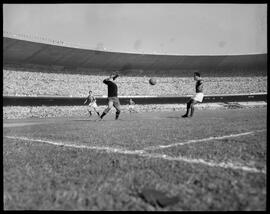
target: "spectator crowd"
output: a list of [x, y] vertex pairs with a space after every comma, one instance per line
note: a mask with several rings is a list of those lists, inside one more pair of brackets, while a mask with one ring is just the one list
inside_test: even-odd
[[[29, 71], [26, 69], [21, 69], [18, 65], [17, 69], [3, 68], [3, 96], [58, 96], [81, 97], [86, 97], [90, 89], [96, 97], [103, 96], [107, 96], [107, 87], [101, 82], [108, 77], [104, 74], [96, 75], [91, 75], [84, 72], [80, 74], [61, 71], [53, 72], [36, 69]], [[119, 88], [118, 96], [182, 96], [193, 95], [195, 88], [195, 83], [191, 72], [190, 77], [156, 77], [158, 83], [152, 87], [149, 83], [149, 76], [127, 76], [123, 75], [117, 80]], [[223, 76], [216, 77], [206, 76], [202, 73], [204, 84], [204, 95], [231, 94], [267, 93], [267, 75], [247, 76]], [[53, 117], [57, 115], [68, 116], [74, 115], [81, 116], [87, 113], [82, 107], [62, 107], [61, 108], [53, 107], [46, 108], [42, 107], [4, 107], [4, 119], [34, 117]], [[160, 109], [155, 105], [151, 106], [140, 106], [141, 110], [146, 111], [150, 109]], [[169, 109], [176, 109], [181, 107], [177, 105], [173, 107], [169, 105]]]
[[[71, 74], [49, 73], [20, 71], [4, 70], [3, 73], [3, 96], [34, 96], [38, 95], [51, 96], [64, 96], [83, 97], [87, 95], [89, 89], [93, 90], [93, 93], [98, 96], [106, 96], [107, 89], [102, 82], [107, 76]], [[131, 77], [123, 76], [117, 80], [119, 87], [119, 96], [182, 96], [194, 94], [194, 81], [192, 75], [189, 77], [157, 77], [158, 83], [153, 87], [148, 83], [149, 77]], [[225, 94], [235, 94], [258, 93], [267, 92], [267, 76], [256, 76], [254, 77], [203, 77], [204, 81], [205, 95]]]

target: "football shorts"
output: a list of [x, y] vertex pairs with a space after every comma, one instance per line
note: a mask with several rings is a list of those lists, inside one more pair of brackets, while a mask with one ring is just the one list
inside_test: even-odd
[[201, 92], [197, 93], [190, 99], [196, 100], [194, 101], [202, 102], [204, 97], [204, 94]]
[[96, 102], [93, 102], [89, 104], [88, 107], [89, 108], [97, 108], [97, 106]]

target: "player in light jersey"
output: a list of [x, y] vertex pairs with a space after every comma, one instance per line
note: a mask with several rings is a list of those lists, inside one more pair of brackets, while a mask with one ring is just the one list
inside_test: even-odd
[[[194, 105], [203, 101], [204, 94], [203, 93], [203, 81], [200, 76], [200, 73], [196, 72], [194, 74], [194, 79], [196, 82], [195, 88], [196, 92], [196, 94], [192, 97], [191, 97], [187, 103], [187, 110], [185, 115], [183, 115], [181, 116], [185, 118], [188, 117], [192, 117], [194, 113]], [[189, 113], [190, 109], [191, 111], [190, 116]]]
[[129, 109], [128, 107], [130, 113], [135, 112], [133, 113], [137, 113], [138, 112], [134, 109], [135, 107], [135, 102], [131, 99], [130, 98], [128, 105], [129, 105]]
[[90, 89], [89, 94], [86, 99], [84, 103], [85, 105], [88, 101], [89, 102], [88, 107], [89, 116], [91, 117], [92, 115], [92, 110], [96, 112], [98, 116], [100, 116], [99, 112], [97, 110], [96, 98], [92, 95], [92, 91]]

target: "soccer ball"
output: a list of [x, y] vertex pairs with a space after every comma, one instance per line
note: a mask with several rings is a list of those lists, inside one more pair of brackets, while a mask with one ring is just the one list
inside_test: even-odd
[[157, 82], [157, 80], [155, 78], [151, 78], [150, 80], [149, 78], [149, 82], [151, 85], [155, 85]]

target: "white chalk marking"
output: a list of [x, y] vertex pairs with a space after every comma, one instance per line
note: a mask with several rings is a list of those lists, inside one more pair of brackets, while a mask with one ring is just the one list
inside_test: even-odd
[[208, 162], [202, 159], [194, 159], [186, 158], [181, 156], [177, 157], [173, 157], [163, 154], [155, 154], [147, 153], [146, 151], [142, 150], [126, 150], [121, 148], [103, 147], [81, 145], [79, 145], [60, 142], [56, 142], [45, 140], [37, 139], [33, 139], [24, 137], [8, 136], [4, 136], [7, 137], [5, 138], [22, 140], [36, 142], [46, 143], [58, 146], [62, 146], [74, 148], [78, 148], [96, 150], [103, 150], [109, 153], [114, 153], [129, 154], [138, 155], [143, 157], [152, 158], [158, 158], [167, 160], [172, 161], [183, 161], [188, 163], [203, 164], [212, 167], [230, 168], [233, 169], [246, 171], [256, 173], [266, 173], [266, 170], [260, 170], [256, 168], [252, 168], [250, 167], [244, 166], [238, 163], [226, 163], [222, 162], [220, 163]]
[[189, 163], [203, 164], [212, 167], [230, 168], [233, 169], [240, 170], [257, 173], [262, 173], [266, 174], [266, 170], [264, 169], [259, 169], [245, 166], [239, 163], [227, 162], [226, 163], [224, 162], [216, 163], [212, 161], [206, 161], [202, 159], [195, 159], [187, 158], [182, 156], [176, 157], [172, 157], [167, 155], [161, 154], [156, 154], [144, 153], [146, 154], [142, 154], [142, 156], [147, 156], [151, 155], [151, 158], [160, 158], [172, 161], [183, 161]]
[[34, 125], [43, 124], [41, 123], [37, 123], [39, 122], [34, 123], [36, 122], [33, 122], [29, 123], [3, 123], [3, 127], [5, 128], [8, 127], [12, 127], [27, 126]]
[[137, 150], [131, 151], [133, 150], [127, 150], [120, 148], [106, 147], [92, 146], [73, 144], [68, 142], [62, 143], [64, 142], [57, 142], [45, 140], [39, 139], [33, 139], [25, 137], [7, 136], [5, 136], [6, 138], [13, 139], [23, 140], [28, 141], [37, 142], [46, 143], [58, 146], [63, 146], [68, 147], [85, 149], [100, 150], [104, 150], [108, 152], [118, 153], [129, 154], [139, 154], [145, 152], [142, 150]]
[[249, 132], [247, 132], [236, 134], [227, 135], [216, 137], [212, 137], [200, 139], [194, 140], [190, 140], [182, 142], [174, 143], [175, 144], [161, 145], [153, 146], [144, 148], [144, 150], [155, 150], [159, 149], [172, 147], [177, 146], [185, 145], [193, 143], [205, 142], [206, 141], [219, 140], [229, 138], [241, 137], [240, 136], [255, 134], [253, 133], [258, 132], [266, 131], [266, 129], [262, 129], [264, 130], [257, 130]]

